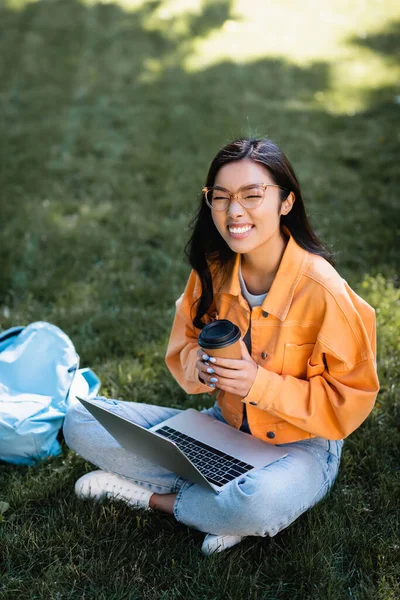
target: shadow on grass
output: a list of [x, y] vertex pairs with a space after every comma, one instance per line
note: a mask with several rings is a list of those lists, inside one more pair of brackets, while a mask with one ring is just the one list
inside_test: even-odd
[[[354, 284], [367, 273], [397, 273], [400, 249], [395, 240], [400, 228], [397, 195], [395, 150], [398, 143], [391, 134], [397, 106], [382, 105], [382, 97], [369, 97], [369, 109], [353, 116], [327, 114], [317, 107], [314, 95], [330, 87], [330, 66], [322, 61], [304, 69], [279, 59], [265, 59], [243, 64], [225, 62], [191, 73], [184, 66], [197, 38], [204, 38], [232, 18], [230, 1], [208, 2], [204, 14], [156, 20], [162, 1], [145, 3], [130, 13], [114, 4], [83, 5], [77, 1], [27, 4], [20, 14], [1, 8], [2, 54], [8, 56], [2, 76], [2, 186], [3, 242], [1, 252], [0, 299], [8, 307], [22, 307], [27, 319], [55, 319], [73, 335], [90, 334], [92, 339], [106, 338], [87, 359], [108, 351], [125, 354], [155, 338], [159, 329], [164, 341], [170, 325], [174, 300], [181, 293], [187, 272], [182, 253], [190, 214], [194, 211], [210, 159], [217, 149], [230, 138], [253, 133], [270, 136], [284, 148], [300, 176], [309, 212], [319, 234], [338, 251], [338, 268]], [[139, 317], [144, 314], [157, 320], [155, 327]], [[134, 340], [129, 329], [132, 322], [138, 323]], [[113, 331], [120, 331], [113, 342]]]
[[350, 43], [369, 49], [376, 53], [380, 54], [392, 62], [393, 66], [398, 66], [400, 55], [400, 21], [394, 21], [389, 24], [385, 30], [379, 33], [364, 35], [365, 36], [350, 39]]
[[[199, 406], [200, 399], [186, 397], [166, 371], [164, 355], [176, 298], [181, 294], [188, 271], [181, 252], [188, 236], [187, 223], [196, 206], [210, 159], [224, 142], [244, 134], [268, 135], [282, 146], [298, 172], [311, 218], [319, 234], [338, 251], [338, 269], [355, 286], [368, 274], [398, 278], [400, 218], [398, 208], [398, 141], [393, 134], [398, 117], [395, 86], [363, 92], [368, 109], [354, 115], [334, 115], [320, 109], [315, 95], [330, 89], [331, 66], [321, 61], [303, 69], [282, 59], [260, 59], [241, 64], [226, 61], [192, 72], [186, 66], [197, 39], [206, 37], [234, 19], [231, 1], [209, 1], [202, 15], [172, 16], [160, 21], [156, 14], [165, 2], [147, 2], [128, 13], [116, 4], [85, 5], [74, 0], [28, 4], [18, 13], [0, 6], [2, 72], [1, 77], [1, 185], [2, 243], [0, 247], [0, 326], [5, 327], [41, 319], [56, 323], [72, 337], [83, 362], [96, 368], [103, 379], [105, 394], [183, 406]], [[340, 490], [328, 503], [332, 513], [324, 504], [275, 540], [250, 541], [234, 554], [199, 567], [199, 553], [185, 527], [171, 546], [160, 538], [156, 556], [163, 568], [154, 572], [171, 586], [171, 597], [179, 597], [189, 580], [198, 597], [207, 597], [210, 588], [223, 597], [227, 580], [232, 597], [247, 597], [250, 572], [255, 598], [284, 597], [330, 597], [352, 585], [371, 592], [380, 577], [392, 577], [378, 557], [389, 548], [374, 536], [378, 528], [391, 545], [394, 529], [387, 519], [397, 483], [384, 470], [394, 463], [398, 442], [393, 387], [386, 389], [391, 408], [386, 419], [372, 419], [351, 439]], [[86, 522], [76, 506], [71, 512], [72, 484], [83, 464], [57, 462], [68, 474], [68, 481], [42, 466], [36, 483], [36, 472], [11, 468], [6, 482], [20, 512], [10, 524], [11, 538], [18, 537], [17, 547], [8, 551], [9, 571], [22, 579], [35, 548], [61, 546], [52, 558], [48, 551], [34, 567], [45, 579], [34, 583], [37, 596], [55, 593], [57, 579], [67, 591], [71, 578], [78, 582], [70, 597], [78, 597], [82, 590], [92, 589], [93, 597], [108, 597], [108, 570], [98, 572], [98, 548], [106, 564], [119, 567], [112, 579], [114, 597], [121, 598], [134, 573], [134, 589], [163, 594], [149, 564], [156, 525], [144, 526], [131, 521], [127, 512], [122, 530], [119, 519], [107, 520], [101, 508], [85, 508]], [[398, 55], [393, 49], [398, 23], [380, 35], [351, 41], [393, 59]], [[43, 526], [51, 494], [55, 518], [52, 530]], [[374, 542], [374, 559], [365, 551], [371, 538]], [[367, 491], [371, 496], [369, 507], [362, 502]], [[46, 492], [43, 480], [53, 477]], [[100, 548], [105, 537], [113, 542]], [[16, 480], [22, 492], [13, 492]], [[112, 563], [112, 551], [121, 563]], [[375, 521], [366, 519], [371, 509]], [[129, 545], [133, 531], [136, 544]], [[348, 527], [356, 519], [358, 528]]]

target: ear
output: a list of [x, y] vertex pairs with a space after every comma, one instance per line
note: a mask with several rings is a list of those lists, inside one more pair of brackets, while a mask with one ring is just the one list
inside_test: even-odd
[[295, 201], [295, 196], [294, 192], [290, 192], [286, 199], [282, 202], [281, 207], [281, 215], [287, 215], [291, 210]]

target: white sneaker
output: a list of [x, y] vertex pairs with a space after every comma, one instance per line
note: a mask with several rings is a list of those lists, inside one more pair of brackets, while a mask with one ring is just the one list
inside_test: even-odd
[[238, 544], [242, 541], [243, 537], [238, 535], [221, 535], [207, 534], [204, 539], [201, 550], [204, 555], [208, 555], [225, 550]]
[[97, 501], [104, 499], [114, 499], [123, 501], [132, 506], [145, 509], [149, 509], [149, 500], [153, 493], [148, 490], [125, 478], [101, 470], [97, 470], [84, 475], [75, 482], [75, 493], [79, 499], [91, 498]]

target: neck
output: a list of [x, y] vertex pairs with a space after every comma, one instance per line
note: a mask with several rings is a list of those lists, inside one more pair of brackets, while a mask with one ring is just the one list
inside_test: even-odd
[[242, 255], [242, 274], [250, 293], [260, 294], [269, 290], [277, 272], [288, 241], [284, 235], [278, 230], [278, 234], [269, 240], [266, 244], [250, 253]]

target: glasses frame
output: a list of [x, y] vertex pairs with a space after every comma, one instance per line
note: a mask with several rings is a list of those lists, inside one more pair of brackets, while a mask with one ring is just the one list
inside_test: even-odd
[[[225, 188], [219, 186], [203, 187], [202, 190], [206, 204], [213, 210], [219, 212], [227, 211], [233, 199], [236, 199], [241, 206], [246, 210], [253, 210], [257, 208], [261, 205], [264, 200], [266, 195], [266, 191], [268, 187], [273, 187], [278, 188], [288, 193], [289, 196], [290, 191], [275, 184], [260, 183], [256, 183], [243, 186], [238, 189], [236, 193], [231, 192]], [[264, 188], [264, 194], [261, 200], [257, 206], [249, 208], [243, 205], [239, 198], [239, 194], [246, 188], [256, 187], [257, 186]], [[209, 191], [214, 189], [225, 192], [229, 195], [229, 202], [226, 208], [220, 209], [215, 208], [208, 200], [207, 196]]]

